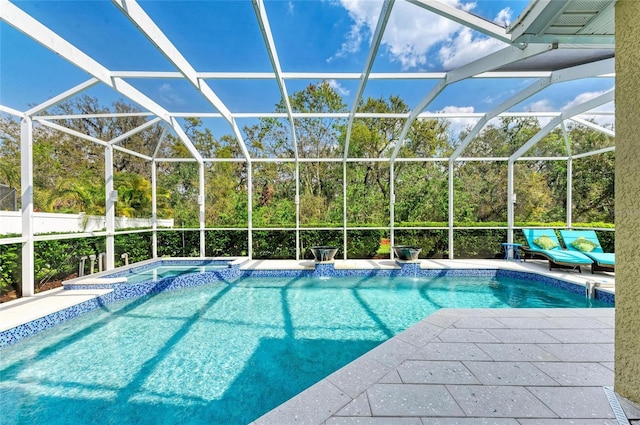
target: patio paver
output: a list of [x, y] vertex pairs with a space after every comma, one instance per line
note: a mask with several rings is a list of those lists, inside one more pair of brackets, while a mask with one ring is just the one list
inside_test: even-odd
[[[312, 397], [308, 405], [304, 393], [276, 410], [277, 417], [293, 419], [289, 423], [310, 423], [319, 425], [386, 424], [407, 424], [463, 425], [476, 424], [523, 425], [618, 424], [602, 386], [613, 386], [613, 338], [614, 308], [599, 309], [502, 309], [498, 312], [485, 309], [446, 309], [440, 310], [347, 366], [345, 371], [371, 371], [370, 380], [354, 375], [355, 383], [350, 386], [345, 381], [350, 378], [348, 373], [338, 371], [322, 382], [334, 382], [337, 375], [342, 379], [338, 387], [349, 388], [337, 402], [344, 404], [332, 414], [325, 409], [325, 415], [309, 414], [318, 398]], [[633, 424], [640, 414], [640, 408], [619, 397]], [[372, 367], [377, 352], [380, 359], [381, 353], [388, 353], [386, 365], [390, 370]], [[254, 425], [275, 424], [273, 412], [255, 420]]]

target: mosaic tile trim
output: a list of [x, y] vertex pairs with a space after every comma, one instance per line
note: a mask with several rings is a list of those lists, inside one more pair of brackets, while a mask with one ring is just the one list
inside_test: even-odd
[[200, 273], [193, 273], [177, 276], [169, 277], [155, 281], [142, 282], [138, 283], [129, 283], [125, 282], [119, 283], [90, 284], [74, 283], [65, 285], [65, 290], [98, 289], [113, 289], [114, 299], [113, 301], [117, 301], [167, 291], [203, 285], [211, 282], [220, 281], [231, 283], [241, 277], [242, 273], [238, 267], [228, 267], [230, 268]]
[[612, 305], [612, 306], [615, 305], [615, 294], [608, 292], [596, 289], [595, 298], [597, 300], [605, 302]]
[[[0, 347], [12, 344], [22, 339], [54, 326], [79, 315], [113, 302], [168, 291], [201, 285], [217, 281], [223, 281], [231, 283], [241, 277], [242, 273], [237, 265], [225, 269], [195, 274], [190, 274], [162, 279], [156, 282], [99, 284], [73, 284], [65, 285], [65, 290], [92, 289], [113, 289], [113, 292], [104, 295], [67, 308], [0, 333]], [[193, 265], [192, 261], [186, 265]], [[176, 265], [175, 261], [170, 263]]]
[[[0, 333], [0, 347], [6, 346], [84, 313], [116, 301], [201, 285], [217, 281], [232, 283], [242, 277], [383, 277], [408, 276], [433, 277], [504, 277], [532, 281], [559, 288], [578, 294], [584, 294], [585, 288], [580, 285], [558, 279], [529, 272], [494, 269], [421, 269], [418, 262], [398, 262], [399, 269], [335, 269], [333, 262], [316, 264], [315, 270], [308, 269], [296, 270], [241, 270], [237, 264], [225, 269], [166, 278], [155, 282], [95, 284], [66, 284], [64, 290], [85, 289], [113, 289], [113, 292], [54, 313]], [[175, 261], [165, 260], [163, 264], [198, 265], [211, 264], [212, 260], [186, 260]], [[615, 294], [596, 289], [596, 299], [614, 305]], [[141, 266], [140, 269], [146, 269], [156, 264]], [[224, 260], [213, 260], [225, 264]], [[117, 277], [115, 273], [108, 277]]]
[[102, 278], [111, 278], [127, 276], [157, 267], [170, 265], [173, 266], [205, 266], [209, 265], [214, 266], [230, 265], [231, 260], [205, 260], [195, 259], [193, 260], [163, 260], [153, 261], [143, 265], [129, 268], [124, 270], [99, 276]]
[[309, 277], [314, 275], [314, 270], [306, 269], [301, 269], [299, 270], [242, 270], [241, 272], [243, 277], [283, 277], [287, 278], [304, 277]]
[[[497, 276], [500, 277], [512, 278], [529, 281], [532, 281], [564, 290], [580, 295], [585, 295], [585, 287], [578, 284], [547, 276], [545, 276], [530, 272], [515, 271], [509, 270], [497, 270]], [[611, 304], [615, 304], [615, 295], [609, 292], [596, 289], [595, 299], [601, 301]]]
[[[315, 275], [319, 276], [336, 277], [404, 277], [410, 276], [421, 277], [461, 277], [465, 276], [478, 277], [495, 277], [497, 269], [422, 269], [419, 262], [397, 262], [400, 268], [396, 269], [335, 269], [332, 264], [317, 264]], [[319, 271], [318, 266], [323, 266]]]
[[101, 307], [113, 301], [111, 294], [105, 294], [104, 296], [92, 299], [73, 306], [26, 323], [15, 328], [0, 332], [0, 348], [12, 344], [46, 329], [53, 327], [65, 321], [85, 313]]

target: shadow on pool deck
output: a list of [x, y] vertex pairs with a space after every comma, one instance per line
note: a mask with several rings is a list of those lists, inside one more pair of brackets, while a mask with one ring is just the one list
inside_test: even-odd
[[[593, 309], [443, 309], [373, 350], [257, 420], [254, 425], [277, 425], [293, 423], [327, 425], [370, 424], [491, 424], [520, 425], [574, 423], [579, 424], [618, 424], [603, 387], [613, 385], [613, 342], [614, 308]], [[640, 408], [618, 396], [629, 420], [640, 420]]]

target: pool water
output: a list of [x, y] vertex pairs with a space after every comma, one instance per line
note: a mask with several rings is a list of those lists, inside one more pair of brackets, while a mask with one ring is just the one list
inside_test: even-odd
[[440, 308], [577, 307], [610, 307], [605, 304], [534, 282], [500, 278], [297, 278], [243, 278], [230, 285], [222, 282], [110, 304], [0, 350], [0, 392], [2, 424], [247, 424], [349, 362]]

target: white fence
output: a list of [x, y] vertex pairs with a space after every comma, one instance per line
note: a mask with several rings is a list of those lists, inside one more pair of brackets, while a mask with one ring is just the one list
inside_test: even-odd
[[[104, 216], [94, 216], [83, 214], [65, 214], [34, 212], [33, 222], [35, 234], [50, 233], [86, 232], [99, 231], [105, 230], [106, 225]], [[7, 211], [0, 211], [0, 234], [21, 234], [22, 225], [21, 216], [21, 212]], [[116, 229], [135, 228], [152, 228], [152, 219], [138, 218], [116, 217], [115, 222]], [[174, 219], [159, 219], [157, 222], [158, 227], [173, 227], [174, 223]]]

